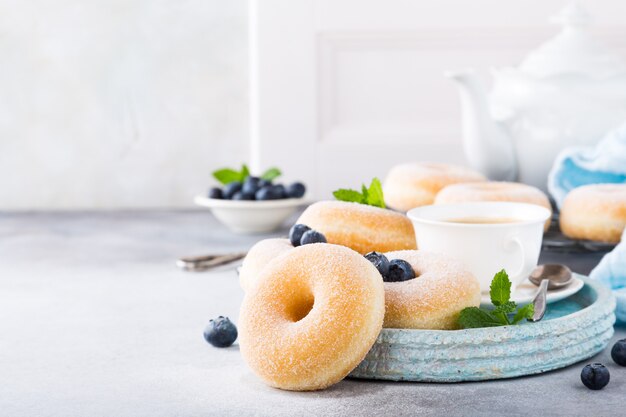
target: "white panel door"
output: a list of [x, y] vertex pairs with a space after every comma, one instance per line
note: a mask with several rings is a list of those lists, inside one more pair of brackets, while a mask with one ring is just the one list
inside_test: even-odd
[[[453, 0], [261, 0], [251, 2], [251, 67], [252, 165], [260, 169], [272, 165], [281, 166], [290, 179], [300, 178], [308, 181], [313, 198], [330, 198], [332, 190], [341, 186], [356, 186], [374, 176], [383, 177], [392, 164], [423, 159], [464, 164], [460, 133], [460, 110], [455, 88], [442, 74], [447, 69], [477, 68], [487, 81], [489, 67], [516, 64], [531, 49], [557, 32], [558, 28], [548, 24], [548, 19], [566, 4], [560, 0], [475, 0], [471, 1]], [[597, 32], [610, 43], [625, 50], [624, 28], [619, 16], [625, 16], [626, 5], [616, 0], [605, 0], [584, 4], [602, 25]]]

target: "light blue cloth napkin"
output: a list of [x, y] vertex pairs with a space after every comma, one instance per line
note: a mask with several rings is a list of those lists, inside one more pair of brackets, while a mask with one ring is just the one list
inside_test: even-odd
[[569, 147], [563, 150], [557, 157], [549, 174], [548, 181], [548, 190], [560, 208], [567, 193], [574, 188], [584, 185], [599, 183], [626, 183], [626, 123], [616, 129], [611, 131], [595, 146], [581, 147]]
[[621, 242], [617, 245], [613, 251], [603, 257], [600, 263], [590, 272], [590, 278], [601, 282], [613, 290], [617, 303], [615, 314], [618, 322], [626, 322], [626, 229], [622, 235]]

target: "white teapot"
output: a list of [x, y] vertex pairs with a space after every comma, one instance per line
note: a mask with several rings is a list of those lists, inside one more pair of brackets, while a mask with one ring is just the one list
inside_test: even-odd
[[528, 55], [518, 68], [506, 68], [493, 70], [494, 83], [492, 91], [488, 96], [472, 70], [452, 72], [445, 74], [457, 82], [460, 90], [463, 118], [464, 148], [469, 164], [494, 180], [517, 180], [545, 190], [548, 173], [556, 156], [564, 147], [572, 145], [594, 145], [606, 133], [626, 120], [626, 66], [620, 58], [590, 36], [586, 29], [590, 17], [576, 4], [571, 4], [553, 19], [564, 26], [559, 34]]

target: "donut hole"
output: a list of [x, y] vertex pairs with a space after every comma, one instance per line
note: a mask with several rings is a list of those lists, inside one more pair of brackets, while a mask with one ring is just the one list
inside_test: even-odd
[[286, 311], [287, 319], [295, 323], [300, 321], [306, 317], [310, 313], [313, 308], [314, 304], [314, 297], [312, 293], [301, 293], [296, 296], [291, 298], [288, 303], [286, 307]]

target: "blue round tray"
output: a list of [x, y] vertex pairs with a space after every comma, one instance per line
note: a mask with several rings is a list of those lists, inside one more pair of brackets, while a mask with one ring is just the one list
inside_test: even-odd
[[452, 331], [384, 329], [362, 363], [349, 374], [353, 378], [432, 382], [450, 382], [473, 381], [509, 378], [540, 373], [564, 367], [593, 356], [605, 348], [613, 334], [615, 299], [611, 291], [598, 283], [578, 275], [585, 283], [584, 287], [577, 293], [563, 300], [549, 305], [543, 320], [536, 323], [526, 323], [522, 325]]

